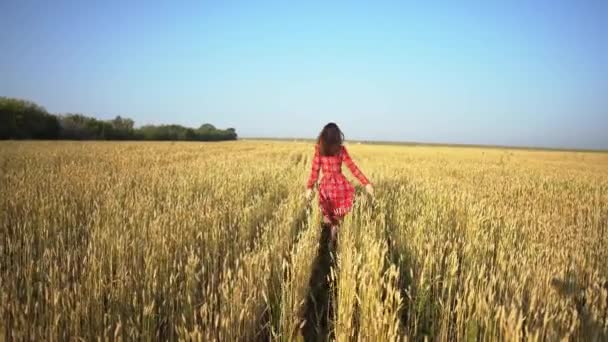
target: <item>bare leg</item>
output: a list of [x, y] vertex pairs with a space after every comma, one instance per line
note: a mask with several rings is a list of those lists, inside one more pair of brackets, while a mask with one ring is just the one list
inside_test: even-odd
[[337, 224], [335, 224], [331, 226], [331, 240], [332, 242], [336, 240], [337, 235], [339, 227]]
[[323, 216], [323, 229], [325, 229], [329, 230], [329, 239], [328, 241], [331, 246], [331, 244], [334, 238], [333, 229], [333, 223], [334, 223], [331, 217], [325, 216]]
[[339, 216], [335, 217], [332, 223], [331, 230], [331, 240], [334, 244], [336, 242], [338, 233], [343, 217]]

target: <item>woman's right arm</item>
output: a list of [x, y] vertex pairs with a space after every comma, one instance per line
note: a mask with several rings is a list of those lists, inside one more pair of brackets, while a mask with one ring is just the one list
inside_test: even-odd
[[312, 161], [311, 172], [309, 179], [307, 183], [307, 189], [312, 189], [318, 178], [320, 166], [320, 158], [319, 149], [318, 145], [316, 146], [315, 147], [315, 151], [314, 156]]

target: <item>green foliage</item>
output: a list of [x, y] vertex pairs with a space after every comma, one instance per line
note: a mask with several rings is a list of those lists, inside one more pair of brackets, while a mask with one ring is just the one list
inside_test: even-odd
[[130, 119], [126, 119], [119, 116], [112, 120], [108, 121], [104, 121], [78, 114], [67, 114], [59, 117], [61, 128], [60, 138], [64, 139], [85, 140], [97, 140], [101, 139], [114, 140], [126, 140], [135, 139], [134, 121]]
[[207, 127], [203, 129], [204, 124], [202, 127], [196, 130], [178, 125], [159, 125], [161, 126], [146, 125], [136, 130], [136, 134], [140, 140], [177, 140], [200, 141], [210, 141], [233, 140], [237, 140], [237, 133], [232, 129], [223, 130], [217, 129], [210, 125], [212, 128]]
[[50, 114], [43, 108], [32, 102], [18, 99], [0, 97], [0, 139], [53, 139], [57, 138], [60, 130], [59, 123], [56, 117]]
[[133, 120], [119, 116], [109, 121], [100, 120], [80, 114], [67, 114], [56, 116], [48, 113], [45, 109], [30, 101], [0, 97], [0, 139], [57, 139], [80, 140], [172, 140], [205, 141], [237, 140], [236, 130], [232, 128], [221, 130], [208, 123], [202, 125], [197, 129], [190, 128], [178, 125], [146, 125], [136, 130]]

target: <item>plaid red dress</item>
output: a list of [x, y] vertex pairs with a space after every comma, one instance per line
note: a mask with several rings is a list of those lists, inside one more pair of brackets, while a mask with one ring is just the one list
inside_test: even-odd
[[318, 145], [316, 145], [312, 166], [311, 174], [306, 187], [311, 190], [318, 178], [319, 170], [322, 169], [323, 175], [319, 183], [319, 204], [324, 217], [333, 222], [340, 219], [350, 211], [353, 205], [355, 190], [353, 186], [345, 177], [342, 173], [341, 167], [343, 161], [355, 177], [364, 185], [370, 184], [368, 180], [365, 176], [359, 169], [350, 157], [345, 147], [342, 146], [339, 153], [334, 156], [321, 156]]

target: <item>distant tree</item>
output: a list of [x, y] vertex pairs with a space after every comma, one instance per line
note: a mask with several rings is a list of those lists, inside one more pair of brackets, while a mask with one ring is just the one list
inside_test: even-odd
[[134, 121], [130, 119], [118, 116], [110, 122], [112, 127], [111, 136], [107, 136], [107, 138], [124, 140], [129, 139], [133, 137], [134, 129]]
[[59, 119], [61, 127], [61, 139], [78, 140], [86, 140], [98, 138], [97, 129], [94, 119], [89, 118], [81, 114], [73, 114], [71, 113], [60, 116]]
[[216, 129], [216, 127], [214, 125], [207, 123], [204, 124], [199, 127], [200, 132], [201, 131], [215, 131]]
[[57, 139], [59, 131], [59, 124], [56, 117], [50, 114], [42, 107], [32, 102], [24, 100], [2, 97], [0, 97], [0, 139]]
[[237, 135], [236, 130], [235, 128], [228, 128], [226, 130], [228, 134], [229, 140], [235, 140], [237, 139]]
[[157, 127], [150, 125], [145, 125], [136, 130], [136, 134], [140, 139], [145, 140], [154, 140], [157, 135]]
[[44, 127], [38, 138], [45, 139], [58, 139], [60, 136], [60, 130], [61, 130], [59, 121], [57, 117], [48, 113], [44, 115], [43, 122]]
[[136, 129], [133, 120], [119, 116], [110, 121], [100, 120], [80, 114], [70, 113], [56, 116], [48, 113], [43, 107], [29, 101], [4, 97], [0, 97], [0, 139], [57, 139], [90, 140], [94, 139], [123, 140], [129, 139], [140, 140], [173, 140], [206, 141], [233, 140], [237, 139], [236, 129], [230, 128], [225, 130], [217, 129], [214, 125], [206, 123], [195, 129], [177, 125], [161, 125], [157, 126], [146, 125]]
[[15, 100], [2, 97], [0, 97], [0, 139], [5, 139], [16, 138], [17, 133], [17, 129], [16, 114], [18, 110], [16, 106]]

